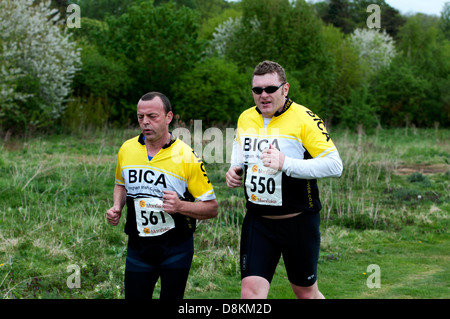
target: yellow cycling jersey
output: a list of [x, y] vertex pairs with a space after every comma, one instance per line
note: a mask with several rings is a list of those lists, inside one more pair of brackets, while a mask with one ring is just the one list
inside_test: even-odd
[[337, 150], [328, 133], [322, 120], [309, 109], [288, 99], [282, 111], [275, 114], [268, 123], [264, 123], [264, 119], [257, 107], [250, 108], [243, 112], [238, 120], [236, 138], [241, 159], [245, 169], [245, 190], [247, 201], [247, 209], [261, 215], [283, 215], [303, 211], [314, 213], [320, 211], [321, 207], [316, 179], [312, 178], [297, 178], [288, 175], [285, 169], [279, 171], [264, 167], [260, 158], [262, 151], [271, 145], [279, 150], [290, 160], [306, 160], [326, 157], [333, 153], [337, 154]]
[[180, 214], [167, 214], [162, 209], [163, 190], [175, 191], [181, 200], [194, 201], [203, 201], [216, 199], [213, 188], [209, 180], [202, 160], [197, 157], [192, 148], [179, 139], [174, 138], [159, 151], [153, 158], [149, 160], [143, 134], [142, 134], [125, 142], [119, 150], [115, 177], [115, 183], [125, 187], [127, 194], [127, 219], [125, 230], [126, 234], [157, 239], [161, 237], [166, 237], [170, 234], [175, 234], [179, 237], [185, 237], [195, 231], [195, 220]]
[[329, 135], [322, 120], [310, 110], [303, 106], [291, 101], [287, 102], [283, 110], [279, 115], [275, 114], [266, 127], [264, 125], [262, 115], [257, 107], [253, 107], [243, 112], [238, 120], [237, 131], [238, 143], [240, 143], [244, 152], [248, 152], [261, 151], [268, 146], [269, 142], [277, 148], [283, 147], [283, 154], [297, 158], [305, 158], [305, 150], [309, 153], [312, 158], [324, 156], [331, 152], [336, 151], [336, 148]]

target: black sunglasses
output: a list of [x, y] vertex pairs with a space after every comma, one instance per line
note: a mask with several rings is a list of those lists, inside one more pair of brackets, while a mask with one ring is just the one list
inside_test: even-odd
[[264, 88], [258, 87], [253, 87], [252, 90], [254, 93], [260, 95], [264, 91], [269, 94], [276, 92], [279, 88], [285, 84], [287, 83], [282, 83], [281, 85], [277, 86], [268, 86]]

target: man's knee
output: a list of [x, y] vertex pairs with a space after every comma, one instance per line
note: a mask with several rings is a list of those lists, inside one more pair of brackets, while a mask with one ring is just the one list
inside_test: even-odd
[[317, 282], [311, 286], [307, 287], [305, 287], [297, 286], [291, 283], [294, 293], [298, 299], [324, 299], [324, 297], [320, 291], [318, 289]]
[[249, 276], [242, 279], [241, 294], [241, 299], [263, 299], [267, 298], [268, 293], [270, 286], [270, 284], [265, 278], [256, 276]]

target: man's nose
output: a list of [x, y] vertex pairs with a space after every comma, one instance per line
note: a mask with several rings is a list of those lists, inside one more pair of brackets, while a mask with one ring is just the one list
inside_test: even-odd
[[269, 96], [269, 95], [264, 89], [262, 93], [261, 92], [261, 97], [265, 97]]

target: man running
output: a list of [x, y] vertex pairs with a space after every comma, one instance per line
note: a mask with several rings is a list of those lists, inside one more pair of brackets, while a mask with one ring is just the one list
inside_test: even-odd
[[338, 152], [320, 118], [307, 108], [294, 102], [288, 98], [289, 87], [284, 70], [279, 64], [271, 61], [264, 61], [255, 68], [252, 81], [253, 97], [256, 105], [243, 112], [238, 119], [236, 139], [234, 143], [230, 168], [226, 174], [227, 185], [232, 188], [240, 186], [245, 179], [245, 192], [247, 212], [242, 226], [241, 249], [241, 275], [242, 281], [241, 298], [266, 298], [269, 292], [270, 284], [281, 255], [284, 261], [289, 281], [297, 298], [324, 298], [317, 286], [317, 266], [320, 244], [320, 234], [319, 229], [321, 204], [316, 179], [326, 177], [340, 177], [343, 166]]
[[138, 136], [126, 141], [119, 150], [113, 196], [113, 206], [107, 211], [106, 216], [109, 223], [116, 226], [119, 221], [123, 207], [127, 204], [127, 214], [125, 232], [129, 237], [125, 273], [125, 298], [152, 298], [154, 288], [158, 278], [161, 278], [160, 299], [178, 299], [183, 298], [194, 250], [193, 237], [197, 219], [214, 218], [217, 214], [217, 204], [213, 188], [208, 178], [203, 164], [190, 147], [169, 133], [168, 127], [173, 117], [170, 101], [163, 93], [153, 92], [144, 95], [137, 104], [137, 116], [142, 133]]

